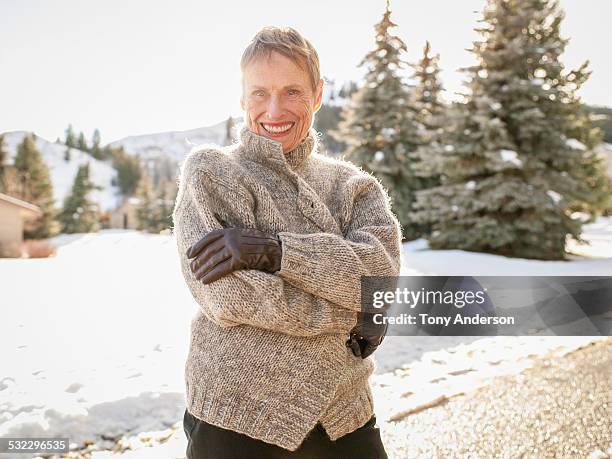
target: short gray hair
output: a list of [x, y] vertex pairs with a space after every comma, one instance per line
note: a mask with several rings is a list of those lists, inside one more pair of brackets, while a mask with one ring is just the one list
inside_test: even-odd
[[255, 59], [265, 55], [269, 56], [273, 50], [287, 57], [293, 61], [307, 72], [311, 81], [313, 91], [315, 94], [321, 77], [320, 74], [320, 67], [318, 54], [312, 44], [297, 31], [290, 27], [282, 27], [268, 26], [261, 29], [253, 38], [251, 42], [244, 51], [240, 64], [242, 72], [247, 65]]

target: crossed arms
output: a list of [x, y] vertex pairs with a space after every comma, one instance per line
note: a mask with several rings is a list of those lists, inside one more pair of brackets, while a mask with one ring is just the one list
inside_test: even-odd
[[340, 333], [347, 334], [355, 326], [360, 308], [360, 276], [365, 275], [397, 275], [399, 271], [399, 225], [387, 208], [386, 196], [376, 181], [371, 177], [359, 176], [348, 180], [344, 191], [355, 194], [345, 237], [327, 233], [298, 234], [287, 232], [278, 232], [283, 244], [283, 257], [280, 271], [274, 274], [252, 269], [238, 270], [206, 285], [196, 279], [190, 268], [190, 262], [186, 255], [187, 249], [209, 232], [225, 227], [220, 218], [226, 208], [240, 206], [240, 224], [254, 225], [254, 216], [246, 200], [237, 199], [237, 192], [216, 182], [197, 168], [184, 167], [176, 206], [173, 214], [175, 235], [183, 274], [190, 290], [205, 315], [221, 327], [230, 327], [244, 324], [297, 336], [309, 336]]

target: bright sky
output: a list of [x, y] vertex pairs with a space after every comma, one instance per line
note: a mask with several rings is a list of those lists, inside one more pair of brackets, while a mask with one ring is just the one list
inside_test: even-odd
[[[159, 1], [155, 0], [0, 0], [0, 132], [12, 130], [31, 130], [51, 140], [61, 136], [69, 122], [89, 138], [94, 128], [101, 129], [103, 143], [129, 135], [188, 129], [214, 124], [232, 115], [239, 115], [239, 60], [243, 50], [255, 33], [264, 25], [288, 25], [296, 28], [312, 42], [319, 52], [323, 76], [338, 81], [361, 78], [364, 71], [356, 66], [374, 44], [373, 27], [384, 11], [385, 0], [236, 1], [209, 2], [200, 0]], [[407, 61], [417, 61], [426, 38], [431, 41], [433, 51], [441, 53], [442, 79], [450, 95], [461, 88], [461, 76], [455, 69], [474, 63], [473, 57], [465, 50], [477, 36], [472, 30], [485, 0], [393, 0], [392, 17], [399, 27], [394, 30], [408, 45]], [[612, 91], [608, 88], [612, 77], [612, 64], [605, 38], [612, 12], [610, 0], [561, 0], [567, 14], [562, 33], [572, 38], [563, 59], [567, 66], [574, 67], [589, 58], [593, 74], [580, 93], [587, 103], [612, 106]]]

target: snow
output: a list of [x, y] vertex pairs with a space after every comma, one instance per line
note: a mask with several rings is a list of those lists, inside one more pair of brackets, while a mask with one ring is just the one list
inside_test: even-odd
[[499, 152], [501, 157], [503, 161], [510, 162], [518, 166], [522, 166], [522, 162], [519, 158], [518, 160], [518, 155], [516, 151], [512, 150], [505, 149], [501, 149]]
[[[71, 147], [71, 159], [67, 163], [64, 158], [67, 146], [63, 144], [52, 143], [37, 135], [36, 144], [49, 170], [53, 188], [55, 205], [59, 208], [63, 205], [63, 200], [70, 192], [79, 166], [88, 162], [90, 166], [90, 178], [93, 183], [101, 187], [101, 190], [93, 190], [90, 195], [93, 201], [99, 203], [103, 211], [115, 209], [119, 201], [119, 189], [112, 185], [112, 180], [116, 176], [116, 172], [111, 163], [98, 160], [87, 153]], [[13, 131], [4, 133], [6, 148], [10, 161], [13, 162], [16, 154], [18, 145], [22, 142], [27, 132], [23, 131]]]
[[545, 81], [543, 79], [539, 78], [534, 78], [530, 80], [533, 85], [535, 85], [539, 86], [543, 85]]
[[452, 145], [446, 145], [445, 144], [444, 151], [449, 152], [453, 152], [455, 149], [456, 148]]
[[581, 142], [576, 139], [572, 138], [570, 138], [566, 140], [566, 145], [573, 149], [585, 151], [588, 148]]
[[477, 183], [473, 180], [469, 180], [465, 185], [465, 188], [471, 190], [473, 190], [475, 188], [476, 184]]
[[[104, 444], [100, 436], [119, 438], [129, 443], [144, 432], [161, 431], [181, 421], [184, 408], [183, 370], [189, 343], [190, 321], [198, 307], [183, 280], [173, 237], [166, 235], [152, 235], [130, 230], [105, 230], [95, 234], [60, 235], [52, 240], [58, 247], [57, 257], [48, 259], [0, 259], [0, 277], [2, 281], [2, 304], [12, 314], [5, 314], [0, 324], [0, 348], [4, 350], [0, 378], [0, 436], [48, 436], [66, 434], [75, 445], [89, 439]], [[404, 337], [388, 336], [375, 355], [376, 373], [373, 379], [377, 414], [383, 419], [388, 419], [442, 394], [448, 395], [483, 384], [496, 375], [514, 373], [534, 363], [534, 358], [548, 351], [564, 352], [597, 338], [593, 337]], [[402, 275], [518, 275], [525, 276], [612, 275], [612, 218], [602, 218], [584, 228], [592, 246], [582, 249], [584, 256], [573, 255], [570, 262], [536, 261], [454, 250], [430, 251], [424, 238], [405, 243], [402, 248]], [[184, 453], [184, 435], [179, 427], [178, 436], [158, 447], [126, 452], [125, 457], [174, 457]], [[100, 452], [91, 457], [111, 457]], [[409, 387], [413, 394], [403, 397]]]
[[382, 128], [381, 131], [382, 136], [386, 139], [388, 140], [392, 138], [396, 133], [396, 130], [393, 128]]
[[384, 158], [384, 153], [381, 151], [377, 151], [374, 155], [374, 160], [377, 161], [382, 161]]
[[547, 194], [555, 204], [559, 202], [562, 198], [562, 196], [558, 193], [552, 190], [548, 190], [547, 193]]

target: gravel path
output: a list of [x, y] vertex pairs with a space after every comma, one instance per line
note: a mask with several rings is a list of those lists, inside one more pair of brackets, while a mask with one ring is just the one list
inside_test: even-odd
[[612, 338], [575, 351], [562, 358], [544, 358], [533, 367], [518, 375], [501, 377], [489, 385], [472, 393], [453, 397], [431, 408], [407, 416], [396, 422], [386, 422], [381, 425], [384, 441], [390, 458], [532, 458], [606, 458], [612, 456]]

